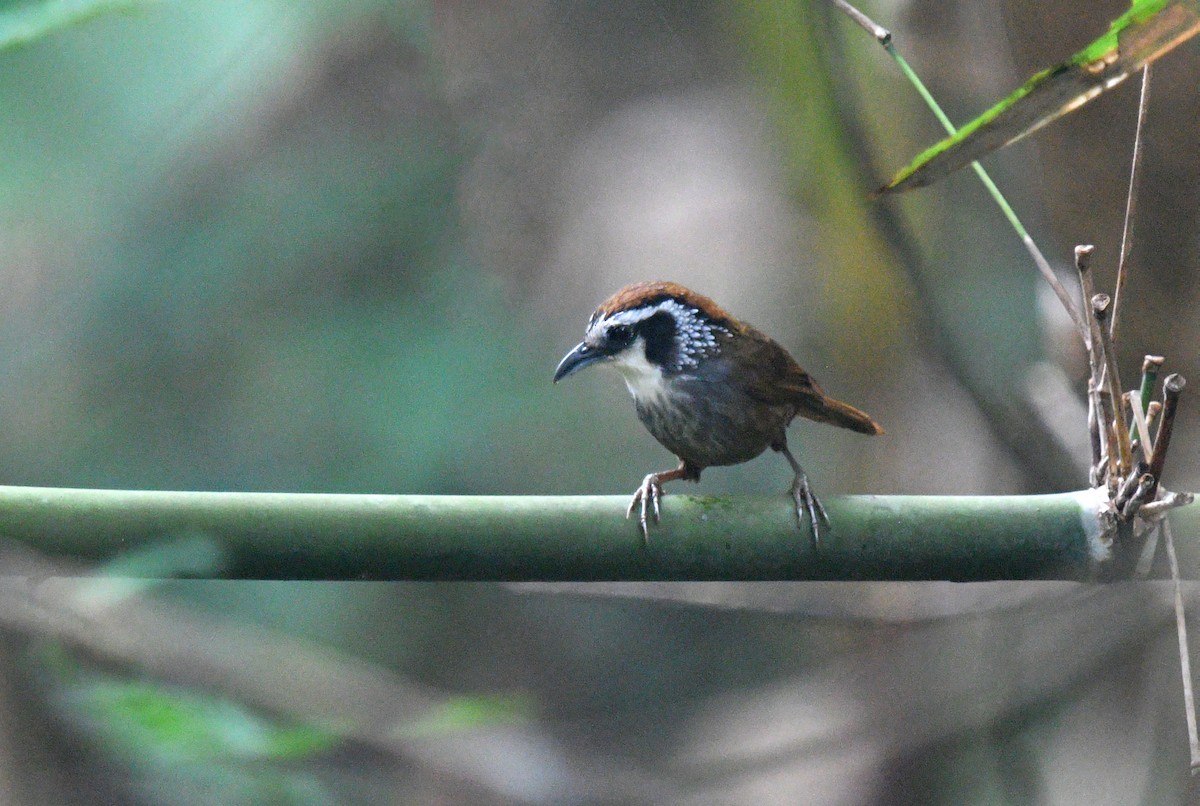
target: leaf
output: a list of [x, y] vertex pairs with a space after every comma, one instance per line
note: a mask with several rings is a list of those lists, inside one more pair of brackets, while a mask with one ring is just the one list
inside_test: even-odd
[[123, 680], [113, 677], [99, 677], [89, 682], [78, 682], [70, 687], [69, 702], [83, 714], [91, 718], [94, 729], [104, 737], [106, 746], [134, 755], [149, 755], [174, 760], [223, 759], [289, 759], [306, 758], [333, 747], [339, 740], [336, 734], [308, 725], [285, 725], [265, 718], [228, 699], [194, 690], [162, 685], [147, 681]]
[[534, 707], [528, 698], [520, 695], [477, 695], [451, 698], [425, 717], [398, 728], [396, 733], [410, 739], [459, 733], [468, 730], [504, 724], [527, 722]]
[[1014, 142], [1088, 102], [1200, 32], [1200, 0], [1137, 0], [1129, 11], [1111, 23], [1108, 32], [1063, 63], [1035, 74], [1012, 94], [945, 139], [920, 154], [874, 195], [904, 191], [931, 184], [991, 152]]

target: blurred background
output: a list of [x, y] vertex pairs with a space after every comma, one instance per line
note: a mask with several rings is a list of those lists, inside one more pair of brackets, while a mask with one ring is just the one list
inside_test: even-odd
[[[645, 433], [618, 378], [596, 371], [552, 387], [549, 376], [599, 301], [630, 280], [669, 279], [691, 286], [780, 340], [829, 392], [872, 413], [888, 431], [877, 440], [801, 422], [790, 438], [821, 494], [1036, 493], [1085, 487], [1084, 355], [1020, 243], [969, 171], [913, 194], [872, 204], [866, 194], [942, 133], [875, 41], [820, 2], [252, 2], [12, 3], [0, 4], [0, 34], [32, 26], [25, 45], [0, 52], [0, 183], [0, 464], [5, 484], [130, 488], [468, 494], [623, 494], [674, 460]], [[0, 801], [6, 804], [706, 803], [1165, 803], [1185, 797], [1187, 757], [1173, 626], [1162, 588], [1052, 584], [750, 584], [523, 586], [451, 584], [177, 582], [147, 590], [48, 578], [65, 570], [8, 545], [0, 647]], [[1198, 378], [1199, 49], [1190, 41], [1156, 64], [1120, 352], [1128, 384], [1148, 352], [1167, 356], [1167, 370]], [[964, 121], [1102, 33], [1124, 2], [879, 0], [863, 7], [887, 27], [954, 120]], [[1094, 242], [1099, 286], [1113, 283], [1139, 84], [1136, 79], [985, 163], [1068, 284], [1074, 244]], [[787, 490], [787, 464], [772, 456], [706, 473], [699, 491], [716, 494]], [[1200, 488], [1192, 406], [1185, 405], [1166, 482], [1173, 490]]]

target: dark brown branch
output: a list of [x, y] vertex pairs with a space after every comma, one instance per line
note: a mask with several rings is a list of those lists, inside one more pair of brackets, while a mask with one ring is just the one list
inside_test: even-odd
[[[1102, 480], [1102, 468], [1106, 451], [1106, 431], [1101, 426], [1101, 403], [1099, 394], [1102, 362], [1093, 345], [1099, 344], [1099, 331], [1090, 305], [1084, 305], [1084, 312], [1088, 337], [1085, 341], [1089, 362], [1090, 373], [1088, 387], [1088, 425], [1092, 457], [1089, 480], [1092, 487], [1099, 486]], [[1094, 246], [1081, 244], [1075, 247], [1074, 254], [1081, 287], [1085, 302], [1091, 299], [1094, 288], [1090, 267]]]
[[1160, 418], [1158, 431], [1155, 440], [1153, 459], [1150, 466], [1150, 472], [1156, 480], [1156, 486], [1161, 479], [1170, 443], [1179, 400], [1186, 383], [1184, 377], [1175, 373], [1168, 376], [1164, 381], [1164, 397], [1162, 414]]
[[[1124, 409], [1125, 401], [1122, 391], [1115, 354], [1109, 333], [1108, 323], [1111, 310], [1111, 299], [1106, 293], [1092, 296], [1092, 309], [1099, 332], [1101, 352], [1106, 386], [1112, 409], [1108, 414], [1111, 431], [1115, 439], [1115, 453], [1117, 478], [1122, 478], [1131, 471], [1132, 463], [1130, 440]], [[1112, 445], [1109, 449], [1110, 456], [1114, 453]], [[1097, 346], [1093, 342], [1093, 350]]]

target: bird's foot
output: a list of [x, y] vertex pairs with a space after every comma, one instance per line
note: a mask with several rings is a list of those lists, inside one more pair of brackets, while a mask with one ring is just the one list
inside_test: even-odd
[[663, 493], [659, 474], [652, 473], [647, 475], [634, 493], [628, 507], [626, 516], [627, 520], [640, 505], [638, 521], [643, 535], [644, 545], [648, 546], [649, 538], [649, 517], [651, 513], [656, 524], [660, 521], [660, 500]]
[[806, 512], [812, 525], [813, 541], [814, 547], [820, 547], [820, 523], [823, 522], [828, 527], [830, 522], [824, 507], [813, 491], [806, 475], [802, 472], [797, 472], [791, 490], [791, 494], [794, 500], [799, 524], [802, 529]]

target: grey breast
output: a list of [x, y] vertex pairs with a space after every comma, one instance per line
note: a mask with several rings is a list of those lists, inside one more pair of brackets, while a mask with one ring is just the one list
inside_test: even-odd
[[635, 400], [636, 409], [641, 422], [661, 444], [677, 456], [701, 467], [735, 464], [747, 461], [762, 453], [771, 443], [781, 437], [795, 411], [788, 407], [765, 407], [725, 384], [715, 384], [686, 376], [674, 379], [672, 394], [652, 400]]

